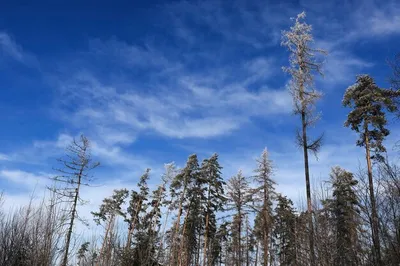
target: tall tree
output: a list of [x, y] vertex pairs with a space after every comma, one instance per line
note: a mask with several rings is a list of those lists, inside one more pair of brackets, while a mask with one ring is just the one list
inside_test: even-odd
[[105, 232], [101, 249], [99, 253], [98, 261], [97, 265], [109, 265], [110, 263], [112, 251], [112, 246], [114, 235], [114, 228], [116, 224], [116, 220], [118, 216], [125, 217], [126, 214], [122, 211], [122, 206], [127, 198], [129, 194], [128, 190], [124, 189], [114, 190], [113, 195], [109, 198], [105, 198], [102, 203], [100, 207], [98, 212], [91, 212], [94, 217], [94, 221], [99, 225], [102, 223], [105, 223]]
[[345, 125], [360, 134], [357, 145], [365, 148], [369, 183], [369, 191], [371, 204], [372, 222], [371, 222], [375, 261], [375, 265], [382, 265], [381, 254], [381, 248], [379, 236], [379, 223], [376, 204], [372, 166], [371, 160], [375, 159], [379, 161], [383, 160], [381, 153], [385, 152], [386, 150], [383, 144], [385, 137], [389, 135], [389, 131], [386, 127], [387, 122], [386, 118], [385, 109], [389, 112], [395, 112], [397, 109], [392, 97], [388, 96], [385, 90], [377, 86], [372, 78], [367, 75], [359, 75], [355, 84], [347, 88], [342, 102], [344, 106], [352, 108], [346, 120]]
[[216, 221], [215, 217], [217, 212], [224, 209], [223, 205], [226, 201], [226, 198], [224, 196], [224, 191], [223, 187], [225, 183], [221, 175], [221, 170], [222, 168], [219, 164], [218, 159], [218, 155], [214, 153], [209, 159], [205, 159], [202, 164], [200, 171], [206, 185], [206, 189], [207, 196], [205, 210], [205, 229], [204, 236], [203, 259], [203, 266], [210, 265], [212, 264], [207, 262], [209, 259], [209, 254], [208, 249], [211, 243], [213, 243], [215, 235], [209, 232], [216, 232]]
[[339, 167], [332, 168], [331, 178], [332, 188], [333, 188], [332, 199], [328, 199], [327, 203], [331, 212], [332, 212], [336, 235], [336, 250], [334, 260], [334, 264], [340, 266], [355, 266], [360, 264], [358, 256], [359, 249], [358, 236], [358, 230], [360, 222], [357, 196], [354, 188], [358, 182], [353, 178], [353, 174], [344, 170]]
[[149, 190], [147, 185], [147, 181], [149, 178], [150, 170], [148, 167], [140, 178], [139, 182], [137, 185], [139, 189], [139, 193], [132, 190], [128, 208], [127, 210], [128, 216], [125, 221], [128, 223], [128, 233], [127, 237], [126, 250], [129, 250], [131, 247], [133, 234], [139, 221], [139, 215], [141, 212], [145, 212], [144, 206], [145, 207], [144, 203], [147, 199], [148, 193], [149, 195]]
[[[180, 231], [181, 219], [185, 206], [187, 202], [188, 195], [188, 191], [193, 185], [199, 170], [198, 160], [196, 154], [191, 154], [188, 159], [185, 167], [181, 169], [180, 173], [175, 176], [171, 183], [170, 188], [171, 197], [175, 198], [173, 204], [177, 209], [177, 217], [174, 223], [173, 228], [171, 233], [171, 237], [170, 256], [169, 265], [174, 266], [179, 264], [180, 258], [179, 249], [181, 245], [178, 241], [180, 237], [179, 232]], [[186, 211], [190, 211], [190, 209], [186, 209]]]
[[307, 130], [310, 126], [315, 124], [319, 117], [315, 113], [315, 107], [316, 101], [322, 96], [314, 87], [314, 72], [322, 74], [321, 67], [321, 63], [316, 60], [317, 54], [327, 54], [324, 50], [311, 48], [313, 38], [311, 33], [312, 27], [303, 21], [306, 16], [305, 12], [301, 12], [297, 17], [294, 24], [289, 31], [284, 31], [282, 37], [282, 45], [287, 47], [290, 54], [289, 60], [291, 65], [282, 69], [291, 75], [290, 91], [292, 95], [294, 103], [294, 110], [295, 114], [299, 115], [301, 119], [301, 132], [298, 130], [297, 137], [298, 145], [303, 149], [307, 202], [307, 209], [309, 216], [309, 229], [310, 235], [309, 240], [311, 265], [315, 266], [314, 235], [314, 229], [312, 215], [311, 193], [309, 167], [308, 150], [317, 153], [321, 145], [322, 135], [313, 141], [309, 139]]
[[298, 265], [297, 259], [296, 244], [296, 232], [295, 230], [296, 216], [294, 212], [293, 205], [292, 201], [286, 197], [278, 194], [277, 201], [277, 205], [275, 209], [275, 225], [273, 233], [275, 238], [275, 244], [279, 262], [279, 265], [292, 266]]
[[237, 175], [229, 179], [227, 186], [227, 195], [230, 201], [231, 208], [236, 212], [233, 217], [232, 226], [233, 253], [234, 265], [238, 266], [242, 266], [244, 261], [243, 254], [243, 238], [242, 240], [244, 217], [248, 211], [247, 205], [251, 200], [250, 189], [248, 180], [243, 175], [240, 170]]
[[258, 165], [255, 171], [256, 175], [254, 176], [254, 180], [257, 186], [253, 191], [253, 201], [260, 202], [261, 204], [256, 206], [256, 211], [261, 213], [262, 220], [262, 224], [261, 229], [263, 241], [263, 265], [268, 266], [269, 258], [269, 250], [272, 227], [273, 227], [272, 200], [274, 193], [274, 185], [275, 183], [272, 179], [272, 162], [269, 158], [267, 149], [264, 149], [260, 157], [257, 161]]
[[53, 178], [56, 184], [62, 184], [59, 186], [48, 187], [48, 189], [55, 193], [61, 201], [69, 205], [69, 220], [67, 232], [63, 260], [62, 258], [61, 266], [67, 266], [71, 239], [75, 222], [78, 217], [78, 204], [84, 202], [80, 196], [81, 188], [83, 186], [88, 186], [91, 180], [90, 171], [100, 165], [98, 162], [93, 162], [91, 157], [90, 144], [89, 140], [83, 135], [81, 135], [79, 141], [73, 140], [71, 144], [66, 149], [66, 157], [59, 159], [59, 161], [61, 168], [56, 169], [60, 174]]

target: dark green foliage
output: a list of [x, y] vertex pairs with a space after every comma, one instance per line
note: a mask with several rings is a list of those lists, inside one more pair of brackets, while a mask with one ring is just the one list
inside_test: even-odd
[[326, 203], [325, 203], [332, 214], [333, 223], [336, 234], [336, 242], [335, 240], [336, 249], [334, 261], [335, 265], [342, 266], [352, 266], [359, 265], [359, 260], [358, 256], [359, 252], [358, 231], [360, 223], [359, 215], [358, 200], [355, 191], [355, 186], [357, 185], [357, 181], [353, 178], [353, 174], [338, 167], [332, 168], [331, 179], [333, 192], [332, 199], [328, 199]]
[[386, 149], [382, 143], [386, 136], [388, 136], [390, 132], [386, 127], [387, 121], [385, 111], [394, 112], [398, 109], [392, 98], [387, 95], [387, 91], [377, 86], [372, 78], [367, 75], [359, 75], [355, 84], [351, 86], [347, 89], [342, 102], [344, 106], [352, 108], [345, 123], [345, 126], [350, 128], [360, 134], [357, 144], [359, 146], [365, 147], [367, 137], [369, 141], [369, 149], [375, 154], [370, 158], [383, 159], [380, 154], [386, 151]]
[[281, 265], [285, 265], [289, 266], [293, 265], [297, 265], [296, 248], [296, 215], [293, 208], [293, 204], [291, 200], [284, 196], [278, 194], [277, 201], [277, 205], [275, 209], [274, 223], [275, 225], [273, 233], [275, 240], [274, 244], [276, 249], [278, 260]]

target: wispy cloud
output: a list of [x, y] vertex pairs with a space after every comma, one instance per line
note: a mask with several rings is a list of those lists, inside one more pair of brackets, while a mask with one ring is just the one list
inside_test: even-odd
[[9, 161], [10, 159], [8, 155], [1, 153], [0, 154], [0, 161]]
[[24, 60], [24, 53], [22, 49], [7, 33], [1, 32], [0, 33], [0, 46], [5, 54], [12, 57], [14, 59], [18, 61], [23, 62]]
[[48, 183], [49, 179], [50, 176], [43, 173], [40, 174], [40, 175], [24, 171], [18, 170], [1, 170], [0, 173], [0, 178], [12, 185], [23, 186], [32, 189], [37, 185], [39, 184], [43, 185]]
[[38, 63], [36, 59], [31, 53], [24, 51], [24, 50], [21, 45], [18, 44], [8, 33], [0, 31], [0, 49], [5, 56], [10, 58], [23, 64], [29, 66], [38, 66]]

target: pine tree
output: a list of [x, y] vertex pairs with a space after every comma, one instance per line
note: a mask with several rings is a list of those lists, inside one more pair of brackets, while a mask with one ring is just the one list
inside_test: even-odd
[[279, 265], [292, 266], [298, 265], [297, 259], [296, 244], [296, 232], [295, 230], [296, 216], [294, 212], [293, 205], [292, 201], [286, 197], [278, 194], [277, 201], [277, 205], [275, 209], [275, 225], [273, 233], [275, 240], [275, 244], [279, 261]]
[[256, 201], [256, 204], [260, 202], [262, 205], [256, 205], [256, 211], [261, 213], [261, 227], [263, 246], [262, 244], [264, 250], [263, 255], [263, 265], [267, 266], [269, 261], [269, 250], [271, 233], [273, 224], [272, 204], [272, 199], [274, 195], [274, 186], [275, 182], [271, 179], [272, 173], [272, 162], [269, 158], [267, 149], [264, 149], [259, 159], [257, 159], [258, 166], [255, 172], [254, 180], [257, 186], [253, 191], [253, 201]]
[[248, 213], [248, 205], [251, 200], [251, 196], [249, 193], [250, 189], [248, 180], [244, 176], [240, 170], [237, 175], [232, 177], [228, 182], [227, 187], [227, 196], [230, 201], [231, 209], [236, 211], [233, 217], [232, 226], [232, 240], [233, 250], [232, 254], [234, 260], [232, 265], [240, 266], [244, 263], [243, 250], [243, 238], [242, 240], [244, 216]]
[[183, 207], [186, 212], [183, 225], [182, 232], [181, 250], [180, 263], [179, 265], [189, 265], [192, 263], [199, 266], [200, 252], [201, 247], [200, 244], [200, 237], [204, 229], [203, 224], [204, 202], [206, 201], [205, 190], [205, 180], [201, 174], [199, 168], [198, 168], [192, 172], [192, 185], [187, 188], [187, 199], [184, 204]]
[[100, 207], [98, 212], [91, 212], [94, 217], [94, 221], [99, 225], [105, 222], [105, 234], [104, 234], [102, 246], [99, 253], [97, 265], [110, 265], [111, 258], [112, 252], [112, 246], [114, 239], [114, 229], [118, 216], [125, 217], [126, 214], [122, 211], [122, 206], [125, 202], [129, 195], [128, 190], [124, 189], [119, 190], [114, 190], [113, 195], [109, 198], [105, 198], [102, 203]]
[[148, 168], [141, 177], [139, 183], [138, 182], [139, 193], [135, 191], [131, 191], [131, 195], [127, 212], [129, 215], [125, 220], [128, 224], [128, 229], [127, 242], [125, 248], [127, 253], [131, 247], [133, 234], [136, 229], [136, 227], [139, 222], [139, 215], [141, 212], [145, 212], [145, 207], [144, 203], [147, 199], [148, 193], [149, 195], [149, 190], [147, 184], [147, 180], [149, 179], [150, 169]]
[[358, 252], [358, 226], [360, 222], [359, 218], [358, 200], [353, 187], [357, 185], [357, 181], [353, 178], [353, 174], [344, 170], [339, 167], [332, 168], [331, 180], [333, 191], [333, 198], [328, 200], [329, 208], [333, 214], [333, 218], [336, 232], [336, 248], [334, 264], [340, 266], [348, 266], [359, 265]]
[[390, 112], [395, 112], [397, 108], [391, 97], [387, 95], [385, 90], [378, 87], [370, 76], [366, 75], [359, 75], [355, 84], [349, 87], [346, 91], [342, 102], [345, 107], [354, 108], [348, 115], [345, 125], [360, 134], [360, 138], [357, 142], [357, 146], [365, 147], [369, 184], [369, 191], [371, 204], [372, 222], [371, 226], [372, 228], [373, 250], [376, 265], [382, 265], [380, 241], [379, 236], [379, 223], [377, 211], [372, 170], [372, 164], [371, 160], [375, 159], [382, 162], [381, 153], [387, 151], [383, 145], [383, 140], [390, 134], [389, 130], [385, 127], [387, 123], [386, 117], [384, 109]]
[[314, 140], [310, 140], [307, 134], [307, 130], [310, 126], [315, 124], [318, 119], [314, 112], [316, 102], [322, 95], [314, 89], [314, 72], [321, 73], [321, 63], [315, 59], [318, 54], [327, 54], [323, 50], [311, 48], [313, 38], [311, 32], [313, 28], [302, 20], [307, 16], [304, 11], [297, 16], [294, 24], [289, 31], [284, 31], [282, 38], [282, 45], [287, 47], [290, 53], [290, 67], [284, 68], [284, 71], [290, 74], [292, 78], [290, 85], [290, 90], [295, 104], [294, 109], [295, 114], [300, 115], [301, 119], [302, 130], [297, 135], [298, 145], [303, 148], [306, 185], [307, 205], [307, 209], [309, 216], [309, 223], [310, 235], [309, 240], [311, 265], [314, 266], [316, 265], [314, 246], [314, 229], [312, 215], [311, 193], [309, 167], [308, 150], [317, 153], [321, 146], [322, 136]]
[[207, 187], [206, 191], [207, 195], [205, 210], [205, 229], [204, 236], [203, 259], [203, 266], [212, 265], [206, 261], [208, 261], [209, 255], [208, 249], [210, 244], [214, 242], [214, 234], [216, 230], [216, 221], [215, 216], [217, 212], [223, 210], [223, 205], [226, 201], [226, 198], [224, 196], [224, 191], [223, 187], [225, 183], [222, 178], [221, 173], [222, 168], [219, 164], [218, 159], [218, 155], [214, 153], [209, 159], [205, 159], [202, 164], [201, 169], [201, 174]]
[[[199, 170], [197, 155], [194, 154], [189, 156], [185, 167], [181, 169], [180, 173], [175, 176], [171, 183], [170, 188], [171, 197], [175, 198], [173, 204], [177, 209], [177, 217], [174, 223], [171, 233], [170, 257], [169, 264], [171, 266], [175, 266], [180, 263], [182, 254], [180, 254], [179, 249], [182, 246], [179, 240], [183, 241], [183, 239], [179, 233], [180, 232], [181, 218], [185, 207], [189, 207], [187, 205], [188, 195], [188, 191], [193, 185]], [[186, 208], [186, 211], [189, 213], [190, 209]], [[184, 235], [183, 231], [181, 235]], [[184, 226], [186, 225], [184, 222]]]
[[79, 219], [78, 212], [78, 205], [84, 203], [80, 195], [82, 185], [83, 186], [88, 186], [91, 180], [90, 171], [99, 166], [99, 162], [93, 162], [91, 157], [90, 144], [89, 140], [82, 134], [79, 141], [73, 140], [71, 144], [66, 149], [66, 158], [58, 159], [61, 165], [61, 169], [55, 169], [61, 174], [53, 178], [56, 184], [61, 184], [61, 187], [48, 187], [49, 190], [56, 194], [60, 201], [67, 204], [70, 209], [68, 213], [69, 221], [66, 236], [66, 240], [63, 258], [60, 266], [68, 266], [68, 258], [72, 233], [76, 218]]

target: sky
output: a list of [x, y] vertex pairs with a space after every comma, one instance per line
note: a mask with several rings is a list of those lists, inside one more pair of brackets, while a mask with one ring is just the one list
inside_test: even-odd
[[[288, 52], [280, 44], [282, 30], [288, 30], [292, 23], [290, 18], [305, 10], [307, 22], [313, 26], [314, 47], [328, 50], [323, 69], [324, 77], [316, 77], [316, 87], [324, 94], [317, 107], [322, 119], [309, 133], [314, 136], [324, 132], [324, 143], [318, 158], [311, 157], [312, 184], [328, 179], [331, 167], [338, 165], [353, 172], [365, 164], [363, 150], [355, 146], [357, 135], [343, 125], [349, 110], [340, 106], [345, 89], [354, 83], [357, 74], [365, 73], [373, 76], [379, 86], [387, 88], [391, 71], [386, 61], [400, 51], [400, 1], [321, 1], [317, 0], [295, 1], [156, 1], [36, 1], [27, 5], [4, 0], [0, 10], [0, 190], [4, 190], [7, 208], [26, 204], [33, 193], [40, 197], [66, 147], [74, 137], [84, 134], [91, 140], [93, 158], [102, 164], [93, 173], [97, 187], [83, 189], [82, 197], [90, 202], [82, 211], [90, 219], [89, 211], [94, 209], [117, 188], [134, 188], [145, 168], [152, 168], [150, 186], [157, 186], [165, 164], [173, 161], [182, 168], [190, 154], [196, 153], [201, 161], [215, 153], [219, 154], [224, 176], [226, 180], [240, 169], [249, 177], [256, 166], [256, 159], [266, 147], [275, 166], [273, 179], [277, 182], [277, 191], [297, 200], [305, 196], [303, 161], [302, 153], [295, 145], [295, 133], [300, 121], [292, 112], [292, 102], [287, 86], [290, 78], [281, 68], [288, 65]], [[389, 119], [390, 136], [385, 143], [394, 160], [398, 154], [393, 149], [400, 132], [395, 120]]]

